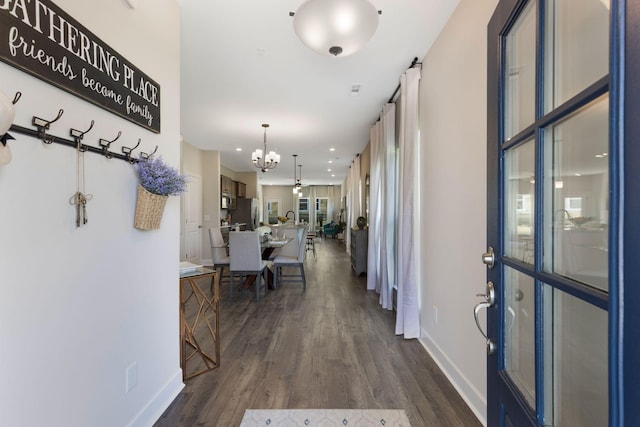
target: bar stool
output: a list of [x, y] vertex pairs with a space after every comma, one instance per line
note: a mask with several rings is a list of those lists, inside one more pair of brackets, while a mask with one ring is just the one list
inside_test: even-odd
[[309, 232], [307, 233], [306, 242], [306, 251], [310, 251], [309, 250], [313, 251], [314, 258], [317, 258], [315, 246], [315, 242], [316, 234], [315, 232]]

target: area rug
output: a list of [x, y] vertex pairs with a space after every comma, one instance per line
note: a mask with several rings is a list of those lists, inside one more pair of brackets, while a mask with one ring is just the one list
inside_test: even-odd
[[390, 427], [411, 427], [404, 410], [382, 410], [376, 409], [372, 410], [350, 409], [285, 409], [275, 410], [247, 409], [244, 414], [240, 427], [260, 427], [264, 426], [275, 427], [308, 427], [345, 427], [375, 427], [379, 426]]

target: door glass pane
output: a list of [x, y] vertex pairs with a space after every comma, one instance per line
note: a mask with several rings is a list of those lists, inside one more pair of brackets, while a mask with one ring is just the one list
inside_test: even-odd
[[504, 329], [505, 339], [505, 369], [532, 408], [535, 408], [535, 286], [532, 278], [509, 267], [505, 267], [504, 275], [505, 297]]
[[546, 271], [554, 272], [603, 290], [608, 290], [608, 207], [609, 203], [608, 118], [609, 105], [608, 96], [604, 95], [570, 117], [544, 130], [545, 146], [545, 243], [544, 266]]
[[505, 98], [504, 102], [505, 108], [505, 138], [509, 138], [533, 123], [535, 119], [535, 97], [536, 23], [536, 1], [530, 1], [506, 37], [505, 44], [506, 53], [505, 68]]
[[545, 114], [608, 74], [609, 66], [609, 0], [553, 0], [548, 2], [545, 33]]
[[316, 225], [321, 226], [326, 221], [328, 212], [328, 198], [316, 198]]
[[607, 312], [568, 294], [545, 285], [544, 290], [544, 331], [545, 374], [545, 425], [558, 426], [608, 426], [608, 329]]
[[309, 222], [309, 202], [310, 202], [309, 198], [300, 198], [298, 202], [298, 220], [301, 222]]
[[532, 139], [522, 144], [505, 152], [505, 245], [505, 255], [527, 263], [534, 264], [534, 236], [535, 178], [535, 143]]

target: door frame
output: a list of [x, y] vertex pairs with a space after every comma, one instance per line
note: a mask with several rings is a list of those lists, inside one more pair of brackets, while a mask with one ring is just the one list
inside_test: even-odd
[[610, 316], [610, 341], [615, 344], [614, 352], [610, 356], [610, 377], [615, 378], [610, 385], [610, 407], [612, 412], [611, 425], [630, 426], [640, 419], [640, 363], [640, 341], [638, 337], [640, 329], [640, 269], [638, 261], [640, 250], [640, 124], [640, 54], [640, 1], [612, 0], [612, 4], [618, 5], [619, 11], [612, 14], [612, 29], [625, 28], [625, 34], [614, 34], [612, 45], [612, 74], [611, 91], [619, 101], [613, 105], [616, 122], [611, 137], [621, 141], [621, 150], [616, 150], [615, 155], [619, 160], [621, 169], [612, 184], [630, 196], [615, 200], [622, 214], [616, 220], [620, 233], [615, 249], [618, 253], [623, 265], [611, 273], [619, 284], [610, 299], [611, 309], [615, 316]]

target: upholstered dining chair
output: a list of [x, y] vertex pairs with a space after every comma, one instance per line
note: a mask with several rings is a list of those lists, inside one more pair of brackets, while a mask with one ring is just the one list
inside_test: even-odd
[[291, 240], [286, 244], [279, 248], [274, 249], [270, 257], [271, 262], [278, 256], [297, 257], [298, 253], [298, 248], [299, 240], [301, 233], [301, 227], [293, 226], [289, 226], [285, 227], [279, 227], [276, 232], [279, 237], [284, 237]]
[[[298, 228], [297, 245], [297, 252], [293, 255], [282, 254], [277, 256], [273, 259], [274, 269], [274, 286], [277, 287], [279, 283], [303, 282], [303, 290], [306, 290], [306, 279], [304, 269], [304, 260], [306, 251], [307, 229], [305, 228]], [[283, 267], [298, 267], [298, 274], [294, 274], [289, 272], [285, 274]]]
[[262, 260], [260, 238], [259, 233], [254, 231], [231, 231], [229, 235], [230, 283], [229, 298], [232, 298], [235, 278], [237, 274], [240, 278], [240, 286], [243, 285], [245, 277], [251, 275], [255, 275], [256, 303], [260, 300], [261, 282], [263, 282], [266, 296], [268, 280], [268, 261]]
[[[212, 257], [213, 269], [219, 269], [220, 275], [220, 281], [222, 281], [225, 267], [229, 267], [230, 259], [227, 253], [227, 246], [224, 241], [220, 228], [209, 228], [209, 234]], [[213, 290], [213, 280], [212, 278], [211, 287], [211, 293]]]

